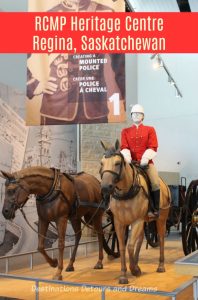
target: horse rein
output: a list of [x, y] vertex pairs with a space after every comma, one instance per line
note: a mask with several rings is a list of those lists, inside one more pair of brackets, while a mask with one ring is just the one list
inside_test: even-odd
[[[37, 194], [36, 199], [36, 200], [41, 201], [49, 200], [51, 201], [55, 199], [55, 196], [57, 197], [57, 194], [60, 193], [61, 189], [60, 188], [60, 170], [54, 169], [52, 169], [54, 173], [54, 176], [50, 179], [53, 179], [53, 182], [50, 188], [49, 192], [46, 193], [46, 194], [38, 196]], [[14, 178], [7, 179], [7, 185], [12, 184], [16, 185], [16, 192], [19, 187], [27, 193], [28, 196], [30, 194], [30, 191], [27, 189], [21, 184], [20, 183], [20, 178], [16, 178], [12, 177]], [[25, 204], [26, 200], [24, 203], [20, 204], [19, 203], [17, 200], [18, 197], [15, 197], [14, 201], [14, 205], [16, 208], [21, 210]], [[54, 196], [54, 192], [56, 192], [56, 193]], [[16, 196], [18, 196], [17, 193]]]
[[116, 153], [112, 154], [104, 154], [105, 158], [109, 158], [113, 156], [119, 156], [121, 159], [121, 163], [119, 173], [115, 172], [111, 170], [105, 170], [101, 172], [100, 170], [100, 172], [101, 180], [102, 178], [105, 172], [106, 173], [110, 173], [114, 175], [115, 175], [115, 183], [116, 183], [120, 181], [123, 167], [124, 164], [125, 166], [125, 161], [123, 155], [120, 153]]
[[[127, 192], [122, 194], [119, 193], [120, 189], [116, 186], [113, 192], [112, 197], [116, 200], [128, 200], [133, 198], [139, 193], [140, 189], [142, 189], [146, 197], [149, 198], [149, 196], [147, 192], [145, 191], [144, 187], [140, 184], [140, 180], [139, 175], [132, 163], [131, 165], [130, 165], [133, 172], [133, 179], [134, 179], [131, 186]], [[101, 178], [102, 179], [104, 173], [107, 172], [112, 174], [116, 176], [115, 183], [119, 182], [120, 181], [123, 169], [124, 164], [125, 166], [125, 161], [123, 155], [119, 152], [120, 153], [115, 152], [117, 153], [110, 153], [104, 154], [105, 158], [109, 158], [114, 156], [118, 156], [121, 157], [121, 163], [119, 173], [115, 172], [111, 170], [105, 170], [102, 172], [100, 172]]]
[[135, 168], [132, 164], [130, 165], [133, 173], [133, 181], [129, 190], [125, 193], [120, 194], [119, 192], [122, 191], [117, 187], [115, 187], [115, 189], [112, 195], [114, 199], [119, 200], [128, 200], [134, 198], [139, 192], [142, 187], [140, 184], [140, 179], [138, 173], [135, 169]]
[[[60, 186], [60, 180], [58, 180], [60, 176], [59, 175], [60, 171], [56, 169], [52, 169], [54, 170], [54, 174], [55, 176], [51, 179], [53, 179], [53, 183], [48, 193], [39, 197], [39, 200], [45, 200], [53, 194], [54, 190]], [[34, 229], [34, 228], [30, 223], [27, 218], [23, 209], [24, 206], [26, 202], [25, 200], [22, 204], [19, 204], [18, 200], [18, 194], [16, 194], [14, 200], [13, 202], [14, 206], [14, 209], [19, 209], [29, 227], [36, 233], [39, 235], [48, 239], [48, 238], [38, 233], [38, 231]], [[12, 179], [7, 179], [6, 185], [12, 184], [16, 185], [15, 192], [16, 193], [17, 193], [18, 188], [20, 188], [26, 192], [28, 196], [30, 193], [31, 192], [27, 189], [21, 184], [20, 183], [20, 178], [10, 178]], [[55, 227], [52, 223], [50, 224], [54, 227]], [[58, 191], [60, 192], [60, 188]], [[36, 199], [37, 201], [37, 197], [38, 197], [37, 195]], [[54, 199], [56, 198], [54, 197], [53, 197]], [[50, 238], [49, 240], [51, 240]], [[57, 193], [57, 190], [56, 191]]]
[[[61, 175], [60, 170], [56, 169], [52, 169], [54, 172], [53, 182], [51, 187], [48, 193], [44, 195], [38, 196], [36, 196], [36, 200], [41, 204], [46, 202], [45, 200], [51, 201], [55, 199], [61, 192], [66, 202], [67, 200], [61, 190], [61, 185], [60, 181]], [[30, 228], [36, 233], [40, 236], [46, 239], [51, 241], [52, 239], [53, 238], [48, 238], [45, 236], [39, 233], [30, 223], [27, 218], [23, 209], [24, 206], [26, 202], [26, 201], [20, 205], [17, 200], [17, 197], [15, 197], [13, 202], [14, 204], [14, 209], [19, 209], [24, 219]], [[75, 236], [81, 232], [82, 232], [85, 227], [86, 226], [93, 229], [90, 225], [93, 219], [100, 209], [104, 209], [102, 203], [103, 205], [103, 199], [102, 199], [98, 206], [96, 210], [88, 222], [86, 222], [81, 219], [82, 224], [83, 222], [83, 227], [79, 231], [74, 234], [70, 235], [66, 234], [66, 236], [71, 237]], [[11, 184], [15, 184], [16, 186], [16, 192], [19, 187], [23, 190], [28, 194], [30, 194], [29, 190], [25, 188], [21, 183], [20, 185], [20, 178], [10, 178], [12, 179], [7, 179], [7, 185]], [[50, 222], [51, 226], [57, 230], [57, 228]], [[72, 178], [68, 177], [68, 179], [73, 181]], [[95, 230], [96, 234], [101, 232], [98, 232]]]

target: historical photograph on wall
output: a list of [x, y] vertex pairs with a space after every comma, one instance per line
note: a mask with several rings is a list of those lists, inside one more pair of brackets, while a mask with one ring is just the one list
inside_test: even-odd
[[[26, 112], [26, 124], [31, 125], [50, 125], [99, 123], [122, 122], [126, 120], [125, 89], [125, 54], [65, 54], [50, 53], [48, 54], [29, 54], [27, 61], [27, 89]], [[100, 12], [125, 11], [125, 6], [124, 1], [108, 1], [100, 0], [96, 2], [89, 0], [76, 2], [72, 0], [68, 1], [52, 0], [54, 1], [39, 1], [29, 0], [29, 11], [33, 12], [37, 11], [41, 12], [45, 11], [54, 12]]]
[[[49, 168], [55, 168], [59, 169], [63, 172], [71, 174], [77, 172], [77, 129], [76, 125], [60, 126], [45, 126], [29, 127], [25, 125], [24, 117], [25, 111], [25, 94], [17, 89], [0, 83], [0, 124], [1, 128], [0, 137], [0, 145], [1, 149], [0, 156], [0, 170], [11, 173], [35, 166], [41, 166]], [[5, 179], [0, 178], [0, 256], [19, 253], [36, 250], [38, 245], [38, 239], [37, 235], [38, 227], [38, 219], [35, 196], [31, 195], [23, 208], [28, 221], [35, 230], [34, 232], [27, 223], [18, 209], [15, 218], [11, 221], [5, 219], [2, 214], [3, 205], [5, 193]], [[57, 246], [57, 234], [54, 228], [50, 227], [48, 231], [48, 238], [46, 241], [46, 248], [54, 246]], [[74, 233], [69, 224], [67, 232]], [[70, 243], [70, 238], [66, 238], [66, 242]]]

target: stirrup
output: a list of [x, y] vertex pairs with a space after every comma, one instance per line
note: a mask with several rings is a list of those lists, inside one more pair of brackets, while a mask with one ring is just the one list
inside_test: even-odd
[[112, 215], [112, 213], [110, 207], [109, 207], [105, 210], [106, 214], [111, 215]]
[[155, 216], [153, 212], [151, 211], [150, 210], [147, 214], [148, 217], [151, 218], [155, 218]]
[[159, 212], [157, 211], [151, 212], [153, 211], [149, 211], [147, 215], [149, 219], [150, 218], [158, 218], [159, 216]]
[[155, 218], [156, 216], [158, 218], [160, 214], [159, 211], [155, 210], [157, 211], [154, 211]]

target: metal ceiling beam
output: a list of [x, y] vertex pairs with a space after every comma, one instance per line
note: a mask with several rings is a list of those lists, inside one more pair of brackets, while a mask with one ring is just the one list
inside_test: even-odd
[[191, 12], [191, 10], [190, 5], [188, 0], [176, 0], [180, 10], [180, 12]]
[[165, 71], [168, 77], [168, 81], [171, 85], [175, 87], [176, 91], [176, 97], [181, 97], [181, 98], [183, 97], [181, 92], [178, 86], [175, 81], [170, 72], [165, 64], [165, 63], [160, 55], [161, 54], [154, 54], [149, 58], [152, 59], [150, 60], [157, 59], [159, 67], [162, 67]]

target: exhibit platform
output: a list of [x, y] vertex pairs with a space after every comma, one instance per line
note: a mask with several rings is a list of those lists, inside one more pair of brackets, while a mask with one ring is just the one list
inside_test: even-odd
[[[181, 237], [178, 232], [173, 232], [166, 241], [165, 255], [166, 257], [166, 273], [156, 273], [158, 262], [159, 252], [159, 248], [151, 248], [147, 249], [144, 242], [140, 256], [140, 265], [142, 272], [142, 276], [137, 278], [128, 273], [129, 284], [125, 286], [118, 285], [118, 280], [120, 273], [120, 259], [109, 259], [105, 253], [103, 270], [94, 270], [93, 267], [97, 260], [98, 254], [95, 249], [93, 252], [88, 252], [86, 257], [82, 255], [76, 259], [74, 272], [67, 273], [63, 270], [63, 280], [68, 282], [80, 284], [78, 286], [60, 285], [40, 282], [38, 286], [39, 294], [39, 299], [73, 299], [78, 300], [104, 299], [109, 300], [113, 299], [122, 300], [128, 299], [139, 300], [155, 300], [166, 299], [189, 300], [193, 299], [193, 288], [192, 284], [188, 287], [183, 289], [186, 283], [193, 279], [193, 275], [184, 275], [176, 272], [174, 262], [180, 258], [184, 257], [182, 249]], [[0, 283], [0, 296], [22, 299], [35, 299], [35, 291], [36, 287], [34, 281], [1, 278]], [[45, 263], [36, 266], [32, 270], [22, 267], [15, 271], [10, 272], [9, 274], [30, 278], [52, 279], [55, 269], [51, 268]], [[105, 294], [105, 299], [100, 289], [96, 287], [90, 288], [91, 285], [111, 286], [115, 287], [114, 291], [106, 289]], [[175, 298], [161, 294], [160, 295], [156, 292], [172, 292], [176, 290], [180, 290], [180, 286], [182, 288]], [[151, 290], [153, 294], [144, 294], [141, 292]], [[67, 265], [68, 259], [64, 260], [64, 268]], [[126, 287], [134, 293], [125, 292]], [[90, 286], [86, 288], [85, 283]]]

